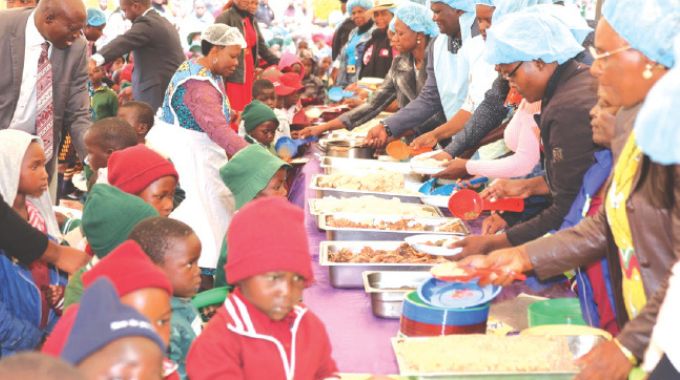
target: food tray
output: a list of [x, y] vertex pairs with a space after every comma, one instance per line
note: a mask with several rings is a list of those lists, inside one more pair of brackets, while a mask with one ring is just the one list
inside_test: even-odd
[[375, 316], [383, 318], [400, 318], [402, 311], [404, 298], [407, 293], [415, 289], [423, 282], [430, 278], [430, 274], [426, 272], [392, 271], [364, 271], [363, 275], [364, 291], [370, 295], [371, 301], [372, 311]]
[[326, 175], [339, 171], [370, 170], [378, 170], [380, 169], [407, 174], [413, 173], [408, 162], [402, 162], [386, 161], [371, 159], [353, 159], [349, 158], [324, 156], [321, 160], [320, 165]]
[[325, 196], [333, 196], [343, 198], [354, 197], [360, 195], [372, 195], [383, 198], [390, 199], [395, 197], [406, 203], [420, 203], [420, 197], [421, 195], [418, 190], [422, 184], [421, 182], [410, 181], [407, 177], [405, 183], [405, 188], [412, 191], [414, 193], [398, 193], [376, 192], [360, 190], [351, 190], [331, 188], [326, 188], [318, 186], [318, 180], [324, 175], [320, 174], [314, 176], [310, 184], [310, 189], [317, 191], [317, 198], [321, 198]]
[[[571, 379], [577, 372], [577, 368], [566, 370], [539, 371], [533, 372], [515, 371], [511, 372], [495, 370], [472, 372], [442, 372], [430, 371], [426, 369], [414, 372], [408, 365], [418, 363], [422, 366], [422, 362], [416, 358], [405, 357], [399, 346], [405, 342], [427, 343], [431, 348], [432, 352], [424, 352], [423, 355], [441, 357], [440, 362], [448, 362], [446, 348], [442, 349], [442, 344], [434, 345], [436, 341], [446, 342], [446, 347], [454, 348], [463, 346], [470, 349], [470, 342], [489, 338], [498, 339], [516, 339], [521, 337], [515, 336], [504, 337], [484, 335], [450, 335], [443, 337], [422, 337], [406, 338], [402, 337], [392, 338], [392, 345], [400, 371], [401, 376], [416, 376], [423, 379], [538, 379]], [[582, 345], [591, 345], [590, 340], [583, 340], [581, 345], [579, 337], [568, 338], [563, 337], [555, 339], [567, 339], [568, 351], [572, 352], [577, 346], [580, 351], [585, 349]], [[546, 347], [538, 344], [536, 351], [539, 352]], [[490, 358], [499, 355], [488, 351]], [[456, 360], [455, 356], [452, 361]]]
[[465, 223], [457, 218], [412, 218], [413, 222], [425, 224], [431, 226], [442, 225], [452, 222], [458, 222], [465, 232], [462, 233], [454, 233], [435, 231], [434, 229], [427, 231], [420, 231], [388, 230], [360, 228], [346, 228], [330, 226], [327, 223], [329, 217], [344, 218], [351, 220], [366, 220], [368, 217], [374, 221], [393, 221], [403, 219], [401, 216], [371, 216], [356, 214], [340, 213], [336, 213], [332, 215], [324, 215], [319, 221], [319, 228], [326, 231], [328, 240], [343, 241], [358, 241], [393, 240], [400, 241], [409, 236], [425, 234], [456, 235], [469, 235], [469, 229]]
[[[308, 201], [310, 214], [317, 216], [325, 214], [329, 214], [338, 213], [338, 211], [331, 210], [325, 209], [319, 205], [319, 198], [315, 199], [311, 199]], [[435, 216], [441, 217], [443, 215], [440, 209], [436, 207], [428, 205], [419, 205], [425, 212], [431, 213]], [[375, 210], [368, 208], [361, 214], [375, 214]], [[390, 214], [381, 214], [384, 215], [407, 215], [394, 212]], [[356, 195], [355, 197], [341, 198], [346, 199], [358, 198]]]
[[423, 271], [425, 276], [429, 276], [429, 270], [434, 264], [420, 264], [416, 263], [412, 264], [392, 263], [335, 263], [330, 261], [328, 257], [330, 252], [347, 248], [357, 253], [365, 247], [370, 247], [374, 249], [396, 249], [404, 243], [400, 241], [346, 241], [342, 242], [328, 241], [324, 241], [320, 243], [319, 256], [319, 262], [321, 266], [325, 266], [329, 268], [329, 275], [331, 285], [336, 288], [363, 288], [364, 284], [362, 274], [366, 271]]

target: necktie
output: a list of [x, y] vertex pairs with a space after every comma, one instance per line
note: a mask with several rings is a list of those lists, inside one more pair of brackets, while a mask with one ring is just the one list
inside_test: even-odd
[[53, 155], [53, 103], [52, 80], [52, 68], [48, 56], [49, 42], [42, 43], [42, 51], [38, 63], [38, 69], [36, 93], [37, 101], [36, 126], [36, 133], [42, 140], [46, 157], [49, 162]]

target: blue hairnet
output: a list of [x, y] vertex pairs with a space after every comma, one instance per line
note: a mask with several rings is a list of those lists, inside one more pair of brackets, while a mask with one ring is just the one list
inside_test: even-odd
[[476, 0], [475, 3], [477, 5], [485, 5], [491, 7], [495, 7], [494, 0]]
[[398, 7], [395, 13], [395, 16], [392, 21], [393, 23], [396, 19], [400, 20], [413, 31], [417, 33], [422, 33], [430, 37], [436, 37], [439, 33], [438, 28], [432, 19], [432, 12], [424, 6], [413, 3], [405, 3]]
[[551, 4], [541, 4], [539, 5], [530, 7], [525, 10], [528, 12], [539, 12], [556, 18], [564, 24], [570, 31], [579, 44], [583, 44], [586, 38], [593, 30], [582, 16], [577, 8], [568, 6], [563, 6]]
[[87, 8], [87, 25], [95, 27], [99, 27], [106, 24], [107, 20], [106, 18], [106, 14], [102, 11], [98, 9], [94, 8]]
[[509, 14], [517, 12], [529, 7], [540, 4], [552, 4], [552, 0], [494, 0], [495, 8], [492, 18], [492, 25], [497, 22], [501, 20], [501, 18]]
[[351, 15], [353, 8], [357, 6], [365, 9], [366, 10], [371, 9], [373, 6], [373, 2], [370, 0], [349, 0], [347, 3], [346, 10], [347, 8], [347, 13]]
[[542, 13], [528, 12], [524, 11], [504, 16], [499, 22], [492, 25], [487, 31], [487, 36], [485, 52], [485, 58], [489, 64], [506, 64], [514, 62], [540, 60], [547, 63], [555, 62], [562, 64], [582, 51], [583, 47], [577, 42], [569, 30], [564, 24], [553, 17]]
[[[680, 128], [678, 128], [678, 116], [680, 116], [680, 64], [676, 66], [663, 76], [651, 89], [636, 119], [634, 130], [636, 135], [636, 141], [638, 145], [652, 160], [665, 165], [674, 164], [680, 164], [680, 150], [677, 145], [680, 140]], [[680, 34], [675, 39], [675, 59], [680, 61]]]
[[475, 13], [475, 4], [473, 0], [431, 0], [431, 3], [442, 3], [447, 5], [452, 8], [460, 10], [466, 12], [470, 12]]
[[672, 48], [673, 36], [677, 34], [680, 27], [679, 14], [680, 0], [606, 0], [602, 8], [602, 14], [604, 18], [621, 37], [629, 43], [631, 47], [641, 52], [650, 59], [667, 67], [672, 67], [674, 63]]

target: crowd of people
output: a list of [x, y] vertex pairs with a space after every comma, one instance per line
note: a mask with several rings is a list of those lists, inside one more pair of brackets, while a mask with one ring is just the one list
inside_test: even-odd
[[[81, 0], [41, 0], [33, 7], [13, 0], [14, 8], [0, 12], [0, 59], [9, 75], [0, 76], [0, 251], [0, 378], [30, 378], [315, 379], [340, 378], [324, 322], [302, 303], [304, 289], [315, 285], [303, 210], [286, 200], [296, 171], [288, 154], [277, 150], [277, 141], [315, 137], [340, 128], [352, 130], [377, 119], [362, 143], [378, 150], [401, 138], [414, 149], [437, 150], [431, 157], [447, 164], [434, 177], [462, 182], [479, 176], [496, 179], [480, 194], [487, 199], [523, 197], [525, 212], [492, 214], [483, 220], [481, 233], [458, 241], [460, 264], [500, 271], [493, 284], [509, 286], [517, 272], [531, 274], [527, 284], [534, 291], [557, 287], [576, 289], [586, 321], [615, 335], [580, 359], [580, 379], [623, 379], [640, 364], [652, 380], [680, 377], [680, 352], [674, 323], [680, 313], [680, 242], [680, 189], [677, 118], [680, 107], [680, 2], [676, 0], [604, 0], [600, 20], [587, 22], [576, 4], [545, 0], [340, 0], [343, 16], [331, 25], [316, 25], [304, 2], [291, 2], [280, 21], [267, 0], [123, 0], [112, 10], [107, 0], [87, 9]], [[323, 123], [313, 123], [308, 108], [340, 104], [350, 110]], [[192, 298], [218, 291], [222, 296], [197, 308]], [[66, 215], [53, 206], [60, 201], [83, 211]]]

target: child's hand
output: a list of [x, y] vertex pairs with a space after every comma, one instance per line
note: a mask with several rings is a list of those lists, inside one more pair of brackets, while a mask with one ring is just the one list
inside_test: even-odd
[[58, 285], [48, 285], [45, 290], [47, 297], [47, 302], [49, 307], [56, 310], [60, 312], [63, 308], [64, 286]]

